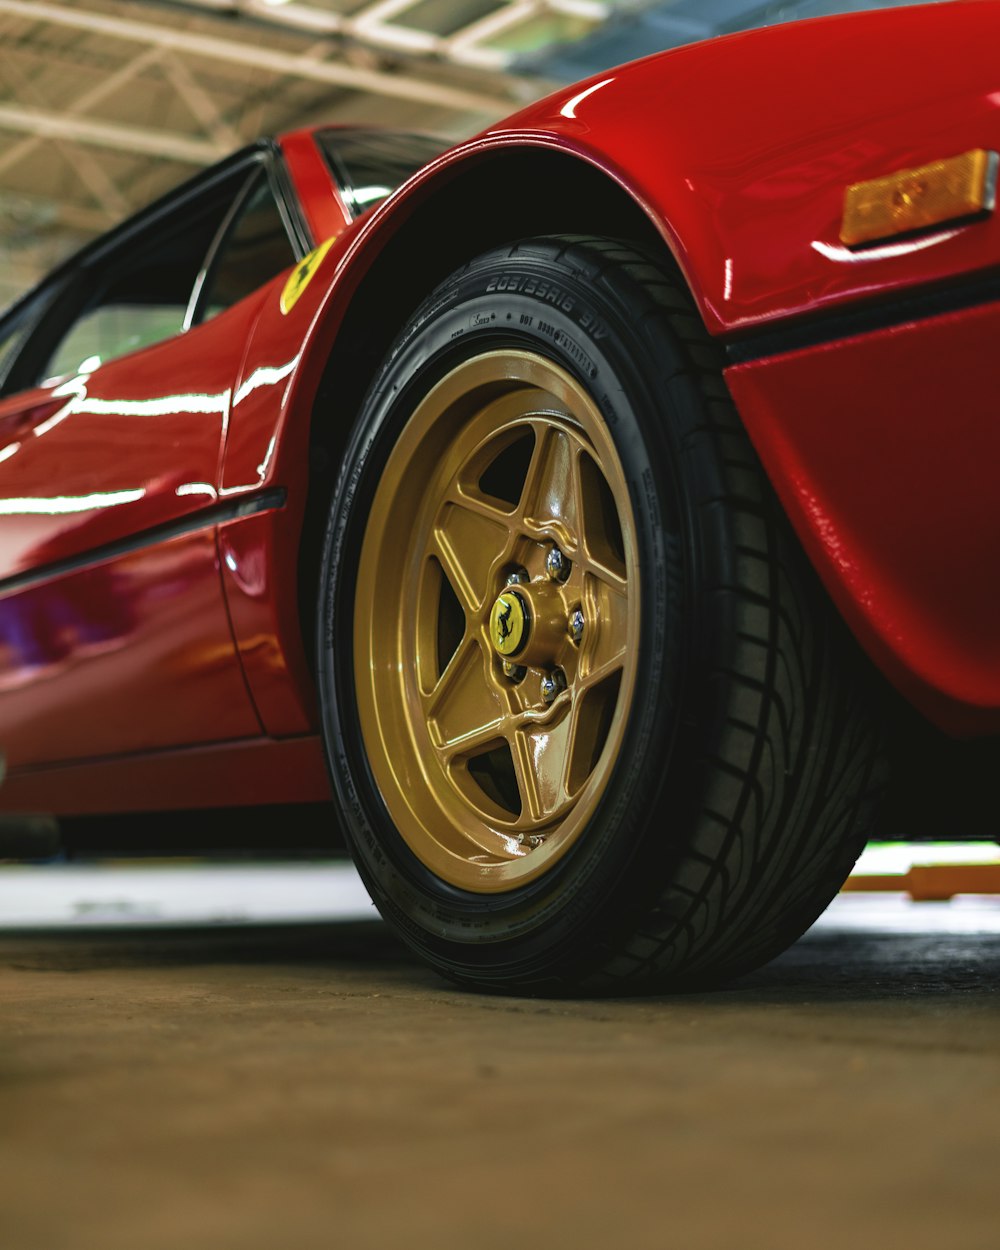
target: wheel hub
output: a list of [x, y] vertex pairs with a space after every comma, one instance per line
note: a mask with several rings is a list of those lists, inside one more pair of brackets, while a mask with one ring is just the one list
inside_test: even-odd
[[490, 638], [495, 652], [503, 661], [517, 657], [520, 666], [549, 667], [557, 663], [570, 634], [569, 616], [562, 595], [549, 581], [535, 580], [514, 590], [506, 589], [497, 598], [490, 613], [489, 626]]
[[531, 615], [527, 602], [522, 594], [516, 591], [507, 590], [499, 595], [492, 608], [489, 627], [491, 641], [496, 652], [503, 659], [509, 658], [519, 654], [530, 638], [531, 626]]

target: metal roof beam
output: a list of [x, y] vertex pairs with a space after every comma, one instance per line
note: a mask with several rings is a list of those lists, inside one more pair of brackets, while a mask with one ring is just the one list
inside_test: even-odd
[[[151, 49], [140, 54], [98, 85], [80, 96], [61, 112], [65, 116], [78, 115], [109, 97], [161, 57], [160, 49]], [[0, 157], [0, 174], [32, 154], [44, 142], [41, 138], [34, 136], [15, 145]]]
[[[93, 153], [63, 139], [58, 138], [53, 141], [67, 163], [73, 167], [80, 182], [89, 189], [97, 205], [111, 218], [120, 218], [127, 214], [129, 206], [125, 197], [95, 157]], [[9, 58], [0, 65], [0, 74], [5, 75], [16, 83], [16, 94], [36, 105], [47, 103], [34, 83], [20, 68], [14, 59]]]
[[509, 111], [512, 103], [509, 97], [475, 92], [409, 76], [337, 63], [315, 61], [241, 42], [150, 23], [30, 0], [0, 0], [0, 14], [35, 22], [48, 22], [65, 27], [200, 57], [241, 65], [280, 76], [303, 79], [337, 87], [397, 97], [437, 107], [497, 116]]
[[22, 132], [45, 138], [65, 139], [144, 155], [157, 156], [194, 165], [210, 164], [224, 156], [228, 149], [207, 141], [178, 134], [84, 118], [78, 118], [37, 109], [0, 104], [0, 129]]
[[241, 136], [224, 118], [220, 109], [211, 95], [196, 79], [182, 58], [171, 52], [164, 52], [161, 67], [188, 110], [209, 137], [217, 143], [228, 148], [237, 148], [241, 142]]

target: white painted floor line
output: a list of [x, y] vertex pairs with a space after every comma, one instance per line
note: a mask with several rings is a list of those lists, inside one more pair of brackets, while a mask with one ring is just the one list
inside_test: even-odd
[[855, 872], [862, 875], [876, 875], [897, 873], [903, 875], [916, 865], [947, 865], [990, 864], [1000, 862], [1000, 845], [988, 842], [965, 843], [873, 843], [866, 848], [857, 862]]
[[959, 896], [947, 901], [914, 901], [903, 893], [850, 893], [838, 895], [813, 927], [813, 932], [827, 930], [917, 934], [1000, 934], [1000, 898], [993, 896]]
[[0, 868], [0, 930], [35, 928], [76, 928], [116, 926], [229, 925], [331, 922], [379, 918], [357, 874], [349, 863], [283, 863], [151, 865], [10, 865]]

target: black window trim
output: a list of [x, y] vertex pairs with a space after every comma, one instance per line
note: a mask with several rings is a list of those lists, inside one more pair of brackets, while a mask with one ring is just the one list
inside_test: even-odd
[[[300, 262], [313, 246], [306, 224], [294, 195], [287, 195], [280, 176], [285, 164], [280, 158], [280, 151], [262, 153], [250, 164], [246, 178], [219, 226], [207, 250], [191, 292], [182, 327], [182, 333], [202, 323], [205, 310], [206, 286], [216, 262], [245, 206], [258, 187], [262, 170], [280, 215], [291, 247], [294, 263]], [[287, 189], [291, 192], [290, 180], [286, 180]]]
[[0, 335], [20, 333], [21, 337], [0, 369], [0, 401], [24, 388], [20, 387], [8, 388], [8, 379], [18, 376], [15, 372], [38, 328], [51, 310], [54, 303], [67, 288], [72, 286], [72, 280], [64, 276], [62, 281], [52, 282], [45, 280], [8, 308], [0, 323]]

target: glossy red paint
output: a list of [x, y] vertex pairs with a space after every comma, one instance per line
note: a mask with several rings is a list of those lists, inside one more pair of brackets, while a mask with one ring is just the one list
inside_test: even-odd
[[219, 527], [219, 544], [228, 607], [240, 658], [263, 727], [275, 738], [315, 731], [316, 705], [312, 678], [305, 661], [299, 605], [297, 561], [284, 561], [285, 553], [296, 550], [301, 529], [301, 493], [297, 493], [295, 507], [251, 516]]
[[331, 179], [328, 167], [309, 132], [300, 131], [283, 136], [280, 143], [288, 171], [296, 187], [313, 239], [317, 243], [340, 234], [351, 221], [351, 216]]
[[488, 159], [492, 152], [512, 145], [557, 148], [597, 165], [624, 187], [648, 214], [679, 261], [711, 332], [724, 334], [954, 278], [1000, 261], [1000, 218], [936, 230], [913, 239], [851, 252], [838, 241], [844, 193], [849, 184], [977, 147], [1000, 149], [1000, 83], [993, 51], [1000, 39], [1000, 4], [977, 1], [850, 14], [731, 35], [659, 54], [561, 90], [488, 130], [435, 162], [387, 211], [404, 217], [423, 197], [447, 193], [447, 183], [462, 162]]
[[[226, 738], [257, 737], [262, 732], [244, 683], [220, 591], [214, 534], [211, 529], [138, 550], [116, 560], [99, 563], [0, 599], [0, 705], [3, 717], [3, 746], [12, 772], [26, 765], [96, 758]], [[119, 807], [120, 795], [113, 789], [104, 795], [110, 811]], [[2, 799], [8, 808], [12, 800], [5, 786]]]
[[215, 536], [211, 528], [166, 542], [148, 542], [127, 555], [58, 573], [70, 561], [147, 530], [188, 519], [216, 503], [224, 432], [229, 416], [233, 375], [256, 311], [253, 297], [202, 327], [71, 378], [14, 396], [0, 407], [0, 430], [15, 429], [0, 468], [0, 579], [37, 569], [41, 583], [0, 595], [0, 695], [3, 717], [3, 744], [10, 768], [261, 734], [260, 723], [248, 694], [221, 592]]
[[[654, 221], [683, 267], [711, 331], [728, 335], [930, 285], [988, 267], [1000, 259], [1000, 220], [997, 216], [881, 247], [851, 253], [837, 241], [844, 189], [852, 182], [976, 145], [1000, 147], [1000, 85], [988, 48], [1000, 28], [1000, 5], [960, 4], [852, 15], [751, 32], [665, 53], [565, 89], [447, 153], [418, 174], [398, 195], [340, 236], [290, 317], [281, 317], [276, 298], [265, 299], [255, 335], [271, 352], [247, 355], [279, 369], [299, 352], [293, 372], [282, 379], [280, 414], [259, 390], [232, 426], [223, 478], [239, 490], [252, 480], [295, 483], [290, 498], [305, 486], [302, 410], [311, 410], [316, 384], [343, 315], [377, 253], [425, 200], [446, 195], [455, 172], [511, 146], [545, 146], [573, 153], [603, 169], [629, 191]], [[300, 621], [286, 606], [294, 601], [292, 546], [275, 576], [284, 582], [269, 644], [299, 673]], [[878, 593], [830, 568], [828, 580], [841, 607]], [[923, 699], [920, 705], [943, 724], [958, 724], [945, 702]], [[768, 464], [782, 497], [794, 495], [781, 461]], [[915, 79], [910, 67], [927, 61], [929, 48], [935, 48], [934, 72]], [[838, 486], [847, 508], [856, 486], [847, 469]], [[883, 657], [881, 662], [910, 694], [915, 686]], [[304, 717], [310, 715], [308, 692], [300, 688], [296, 699]], [[353, 414], [333, 410], [321, 419], [350, 422]], [[254, 476], [266, 462], [271, 476]]]
[[21, 812], [49, 812], [55, 815], [82, 815], [121, 812], [205, 808], [295, 802], [333, 802], [321, 741], [313, 736], [279, 741], [259, 738], [235, 743], [219, 743], [193, 749], [164, 751], [121, 759], [94, 760], [56, 767], [20, 769], [9, 776], [4, 786], [2, 810]]
[[[234, 401], [219, 486], [222, 502], [279, 484], [288, 489], [288, 504], [281, 510], [225, 526], [220, 537], [224, 586], [236, 640], [248, 681], [266, 732], [277, 737], [316, 729], [314, 688], [306, 659], [304, 636], [311, 626], [301, 620], [298, 553], [309, 482], [309, 417], [336, 322], [315, 326], [317, 304], [327, 290], [326, 272], [343, 246], [339, 239], [289, 315], [282, 314], [278, 301], [283, 282], [279, 279], [265, 296], [234, 387]], [[267, 593], [258, 593], [260, 577], [266, 578]], [[340, 419], [350, 422], [354, 414], [341, 414]], [[244, 569], [256, 569], [254, 576], [244, 576]]]
[[[455, 174], [512, 147], [556, 148], [601, 169], [634, 197], [677, 257], [711, 332], [724, 338], [955, 281], [1000, 264], [1000, 220], [996, 216], [853, 253], [837, 242], [844, 188], [850, 183], [974, 147], [1000, 148], [1000, 77], [991, 66], [1000, 22], [998, 4], [959, 3], [786, 25], [664, 53], [559, 92], [442, 156], [381, 207], [351, 224], [309, 132], [283, 137], [282, 152], [315, 241], [337, 239], [289, 315], [278, 307], [285, 274], [208, 325], [64, 383], [0, 400], [0, 580], [275, 486], [286, 491], [286, 506], [233, 521], [70, 574], [0, 603], [0, 733], [13, 765], [0, 807], [87, 812], [323, 799], [330, 796], [314, 731], [315, 703], [300, 615], [298, 561], [309, 481], [309, 432], [321, 378], [346, 311], [382, 247], [411, 221], [415, 208], [447, 196]], [[773, 481], [839, 608], [885, 673], [931, 718], [958, 733], [1000, 730], [1000, 670], [989, 641], [997, 636], [998, 601], [985, 579], [997, 526], [989, 517], [989, 470], [999, 449], [986, 416], [998, 380], [986, 362], [996, 314], [981, 309], [730, 369], [729, 382]], [[34, 605], [42, 615], [24, 634], [51, 651], [47, 669], [16, 656]], [[332, 386], [315, 418], [347, 428], [354, 418]], [[103, 649], [88, 642], [90, 600], [110, 600]], [[932, 364], [944, 355], [963, 364], [944, 373]]]
[[1000, 424], [996, 415], [1000, 388], [1000, 305], [981, 307], [732, 368], [726, 374], [740, 413], [801, 540], [841, 611], [880, 668], [929, 718], [956, 734], [1000, 732], [1000, 587], [992, 573], [1000, 546], [1000, 512], [997, 507], [996, 467], [1000, 460]]
[[75, 556], [149, 528], [173, 522], [215, 504], [224, 432], [229, 418], [233, 377], [256, 314], [257, 297], [251, 297], [221, 316], [184, 334], [63, 380], [25, 391], [0, 402], [0, 498], [7, 501], [0, 515], [0, 579]]

